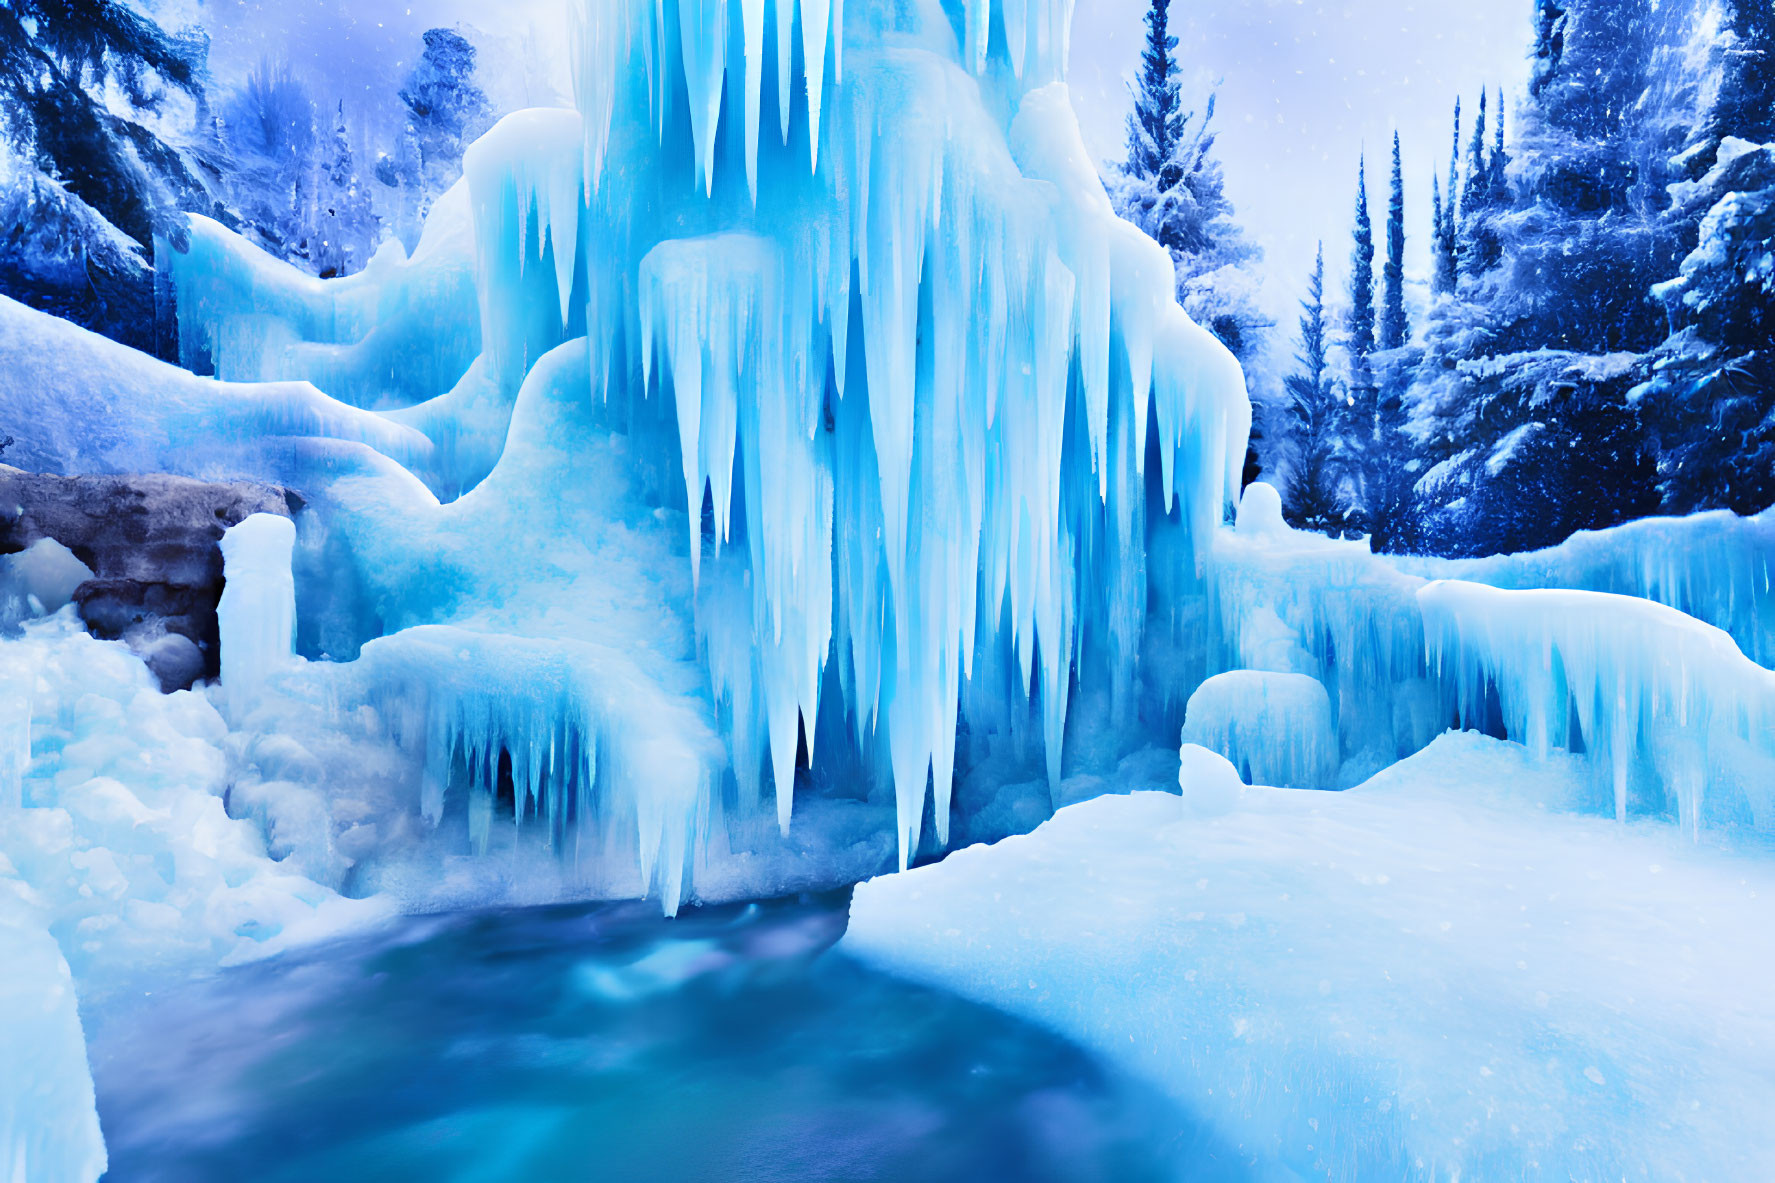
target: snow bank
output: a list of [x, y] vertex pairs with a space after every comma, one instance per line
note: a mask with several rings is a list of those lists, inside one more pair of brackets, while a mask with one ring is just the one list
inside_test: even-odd
[[322, 281], [281, 262], [207, 217], [192, 216], [178, 247], [158, 249], [155, 258], [167, 261], [177, 302], [181, 358], [185, 367], [239, 383], [308, 382], [351, 406], [380, 409], [413, 405], [450, 391], [477, 356], [481, 345], [472, 220], [467, 184], [458, 184], [435, 202], [420, 242], [409, 259], [391, 238], [360, 273], [341, 279]]
[[104, 988], [155, 969], [251, 959], [385, 916], [383, 903], [349, 900], [269, 859], [258, 826], [230, 819], [223, 800], [228, 788], [225, 722], [205, 698], [187, 690], [164, 696], [143, 662], [120, 644], [93, 640], [66, 614], [26, 626], [22, 640], [0, 641], [0, 682], [24, 699], [30, 747], [13, 755], [23, 768], [13, 805], [0, 800], [0, 853], [35, 892], [83, 989]]
[[[28, 889], [16, 876], [4, 853], [0, 853], [0, 1171], [17, 1183], [91, 1183], [105, 1173], [106, 1161], [73, 981], [64, 957], [45, 927]], [[5, 806], [0, 803], [0, 842], [7, 826]]]
[[886, 968], [1048, 1024], [1155, 1082], [1253, 1158], [1315, 1178], [1763, 1178], [1775, 1173], [1775, 1132], [1762, 1117], [1774, 1101], [1775, 1018], [1762, 1002], [1775, 946], [1765, 915], [1775, 876], [1768, 862], [1692, 843], [1674, 831], [1561, 812], [1590, 793], [1583, 760], [1556, 752], [1544, 763], [1519, 746], [1455, 733], [1361, 787], [1339, 795], [1250, 789], [1225, 817], [1186, 817], [1176, 796], [1107, 797], [1065, 809], [1035, 833], [858, 887], [843, 948]]

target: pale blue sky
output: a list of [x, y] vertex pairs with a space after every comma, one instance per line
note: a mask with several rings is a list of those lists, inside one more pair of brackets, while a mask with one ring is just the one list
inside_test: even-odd
[[[1325, 238], [1331, 282], [1340, 289], [1347, 280], [1348, 235], [1357, 154], [1366, 144], [1377, 161], [1371, 180], [1371, 201], [1382, 204], [1393, 127], [1400, 129], [1406, 154], [1412, 267], [1423, 273], [1431, 171], [1446, 168], [1450, 109], [1457, 91], [1473, 101], [1479, 87], [1503, 85], [1513, 104], [1524, 87], [1532, 0], [1172, 0], [1172, 26], [1179, 39], [1179, 57], [1198, 97], [1220, 80], [1220, 153], [1239, 216], [1267, 251], [1267, 304], [1289, 327], [1316, 241]], [[290, 59], [325, 104], [342, 98], [365, 119], [393, 118], [396, 88], [424, 27], [460, 21], [498, 30], [486, 62], [487, 83], [502, 106], [566, 101], [561, 46], [567, 0], [505, 0], [496, 19], [482, 0], [152, 0], [151, 6], [169, 17], [206, 18], [215, 33], [217, 65], [237, 70], [265, 55]], [[1126, 81], [1137, 67], [1147, 0], [1076, 0], [1070, 84], [1087, 141], [1100, 159], [1122, 155], [1122, 124], [1129, 105]]]
[[[1219, 145], [1230, 193], [1245, 224], [1267, 249], [1268, 303], [1292, 330], [1294, 307], [1319, 238], [1326, 241], [1328, 281], [1340, 288], [1346, 283], [1358, 153], [1366, 146], [1370, 157], [1370, 203], [1384, 211], [1392, 132], [1400, 130], [1406, 167], [1410, 267], [1424, 272], [1432, 170], [1446, 171], [1452, 103], [1457, 92], [1466, 96], [1469, 112], [1481, 85], [1504, 88], [1510, 105], [1519, 100], [1526, 81], [1533, 0], [1173, 0], [1171, 22], [1184, 70], [1199, 94], [1219, 78]], [[1087, 141], [1100, 157], [1122, 155], [1122, 123], [1129, 106], [1126, 81], [1137, 68], [1148, 0], [1078, 0], [1073, 29], [1071, 88]]]

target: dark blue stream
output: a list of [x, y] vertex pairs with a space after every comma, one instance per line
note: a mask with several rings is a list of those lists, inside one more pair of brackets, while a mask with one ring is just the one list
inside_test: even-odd
[[1245, 1175], [1182, 1115], [1147, 1090], [1112, 1076], [1068, 1042], [1005, 1015], [874, 972], [829, 949], [843, 930], [846, 901], [842, 897], [696, 911], [668, 923], [649, 905], [551, 907], [411, 919], [389, 932], [98, 1007], [86, 1018], [99, 1110], [112, 1162], [108, 1180], [176, 1183], [383, 1180], [518, 1181], [799, 1181], [806, 1180], [1031, 1181], [1237, 1179]]

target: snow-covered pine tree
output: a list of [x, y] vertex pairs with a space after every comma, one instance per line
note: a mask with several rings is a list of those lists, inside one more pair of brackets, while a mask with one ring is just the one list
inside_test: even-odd
[[[1349, 357], [1349, 379], [1353, 398], [1360, 398], [1359, 392], [1372, 386], [1372, 372], [1369, 359], [1376, 347], [1376, 325], [1374, 265], [1376, 251], [1367, 197], [1365, 157], [1359, 161], [1359, 174], [1352, 229], [1351, 271], [1345, 341]], [[1361, 408], [1352, 403], [1358, 417], [1366, 415], [1372, 408]]]
[[375, 250], [381, 234], [372, 206], [370, 192], [357, 171], [349, 128], [342, 101], [337, 108], [329, 152], [318, 174], [314, 216], [313, 261], [321, 278], [349, 275], [361, 270]]
[[1139, 79], [1134, 89], [1134, 104], [1128, 120], [1127, 136], [1128, 154], [1124, 170], [1131, 177], [1160, 179], [1165, 171], [1175, 165], [1178, 145], [1191, 115], [1183, 107], [1180, 81], [1173, 57], [1178, 40], [1168, 32], [1169, 0], [1151, 0], [1144, 22], [1146, 27]]
[[1127, 124], [1127, 158], [1105, 178], [1115, 210], [1169, 250], [1176, 268], [1179, 301], [1195, 320], [1215, 334], [1244, 363], [1257, 357], [1272, 323], [1262, 311], [1259, 299], [1261, 252], [1237, 223], [1233, 206], [1225, 194], [1222, 167], [1214, 156], [1216, 99], [1211, 95], [1200, 117], [1183, 106], [1181, 82], [1174, 58], [1176, 39], [1168, 30], [1169, 0], [1152, 0], [1147, 16], [1140, 75], [1133, 88], [1134, 105]]
[[1767, 3], [1737, 0], [1730, 5], [1714, 107], [1677, 160], [1706, 170], [1695, 180], [1672, 185], [1672, 218], [1696, 218], [1693, 247], [1676, 276], [1654, 289], [1666, 307], [1673, 333], [1653, 355], [1650, 381], [1638, 393], [1661, 444], [1660, 473], [1665, 509], [1678, 513], [1719, 506], [1750, 514], [1775, 504], [1775, 281], [1775, 23]]
[[152, 262], [156, 236], [177, 231], [172, 216], [179, 209], [211, 210], [213, 203], [204, 180], [162, 133], [203, 94], [200, 79], [207, 46], [200, 34], [171, 35], [134, 7], [115, 0], [8, 0], [0, 5], [0, 154], [11, 161], [0, 197], [8, 230], [0, 242], [0, 292], [146, 350], [171, 351], [168, 319], [157, 314]]
[[1442, 214], [1437, 227], [1437, 236], [1433, 246], [1434, 273], [1433, 290], [1438, 294], [1454, 293], [1458, 283], [1459, 171], [1460, 137], [1462, 116], [1460, 100], [1457, 96], [1453, 116], [1451, 147], [1447, 184], [1443, 192]]
[[1328, 533], [1340, 533], [1346, 523], [1337, 474], [1340, 433], [1343, 415], [1330, 374], [1324, 289], [1324, 251], [1321, 243], [1302, 304], [1297, 370], [1284, 381], [1292, 430], [1292, 459], [1286, 506], [1286, 518], [1294, 527]]
[[1461, 210], [1458, 294], [1437, 306], [1407, 400], [1414, 438], [1425, 444], [1429, 466], [1416, 488], [1420, 544], [1447, 553], [1484, 553], [1549, 545], [1580, 529], [1611, 525], [1656, 508], [1649, 444], [1630, 390], [1639, 379], [1644, 351], [1661, 339], [1664, 319], [1645, 297], [1661, 265], [1675, 269], [1658, 205], [1664, 198], [1666, 148], [1657, 148], [1674, 111], [1647, 70], [1654, 47], [1681, 24], [1673, 6], [1646, 0], [1549, 0], [1537, 10], [1537, 59], [1508, 174], [1494, 139], [1489, 157], [1475, 134]]
[[288, 63], [263, 59], [224, 104], [223, 139], [227, 146], [229, 167], [224, 181], [229, 206], [240, 215], [241, 232], [272, 255], [313, 271], [314, 201], [320, 142], [315, 105]]
[[[1499, 237], [1493, 222], [1495, 213], [1508, 199], [1502, 172], [1502, 162], [1495, 153], [1488, 155], [1487, 129], [1488, 94], [1483, 87], [1470, 141], [1466, 178], [1460, 204], [1460, 229], [1456, 245], [1459, 273], [1471, 276], [1482, 275], [1497, 264], [1501, 250]], [[1504, 124], [1501, 91], [1496, 124], [1501, 133]]]
[[1399, 549], [1406, 535], [1404, 524], [1409, 512], [1410, 477], [1416, 456], [1405, 430], [1404, 390], [1419, 350], [1410, 348], [1410, 330], [1405, 304], [1404, 254], [1406, 246], [1403, 169], [1399, 137], [1395, 132], [1387, 224], [1387, 256], [1383, 271], [1382, 305], [1377, 342], [1379, 354], [1374, 360], [1375, 407], [1374, 426], [1364, 468], [1371, 544], [1379, 551]]
[[1383, 274], [1383, 298], [1378, 333], [1378, 349], [1395, 350], [1403, 346], [1409, 337], [1409, 327], [1405, 303], [1404, 259], [1406, 242], [1404, 208], [1404, 188], [1400, 139], [1396, 131], [1393, 140], [1392, 168], [1387, 225], [1387, 254]]
[[1361, 529], [1367, 524], [1370, 509], [1366, 478], [1373, 451], [1377, 393], [1372, 358], [1376, 347], [1375, 244], [1367, 198], [1365, 157], [1359, 160], [1358, 184], [1352, 230], [1351, 270], [1343, 342], [1346, 360], [1342, 441], [1345, 494], [1351, 520]]
[[399, 153], [378, 163], [375, 176], [384, 184], [397, 189], [395, 231], [410, 251], [416, 244], [421, 226], [433, 202], [461, 178], [464, 150], [492, 124], [492, 105], [475, 80], [477, 49], [453, 28], [433, 28], [423, 33], [424, 51], [399, 94], [408, 116]]

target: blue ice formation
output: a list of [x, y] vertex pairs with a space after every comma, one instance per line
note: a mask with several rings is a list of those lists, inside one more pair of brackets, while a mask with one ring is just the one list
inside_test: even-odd
[[703, 840], [727, 764], [742, 812], [772, 795], [780, 827], [790, 826], [798, 764], [831, 758], [894, 787], [900, 864], [918, 849], [928, 796], [937, 840], [946, 842], [959, 732], [1037, 746], [1058, 783], [1073, 687], [1103, 685], [1129, 716], [1154, 590], [1193, 584], [1236, 483], [1251, 415], [1237, 363], [1175, 305], [1169, 258], [1112, 212], [1075, 125], [1063, 80], [1070, 2], [910, 4], [592, 0], [579, 15], [578, 108], [512, 114], [467, 153], [465, 182], [438, 206], [412, 259], [387, 251], [363, 275], [331, 284], [299, 279], [216, 225], [197, 221], [174, 268], [186, 360], [229, 379], [300, 380], [424, 433], [432, 448], [407, 466], [424, 487], [356, 453], [320, 467], [329, 546], [350, 558], [356, 601], [304, 594], [336, 657], [401, 628], [472, 625], [498, 710], [474, 687], [433, 691], [449, 751], [525, 764], [561, 702], [558, 680], [530, 658], [533, 640], [563, 638], [613, 654], [635, 644], [635, 617], [579, 620], [578, 573], [524, 572], [553, 591], [514, 611], [492, 570], [518, 530], [565, 544], [598, 524], [538, 505], [514, 522], [506, 495], [537, 501], [588, 481], [592, 456], [537, 458], [532, 418], [574, 419], [575, 430], [619, 440], [631, 483], [614, 512], [651, 538], [645, 505], [676, 519], [690, 583], [684, 598], [640, 572], [631, 590], [660, 598], [662, 635], [690, 623], [709, 689], [680, 690], [682, 651], [636, 661], [626, 686], [663, 681], [689, 714], [712, 691], [710, 723], [644, 719], [625, 694], [581, 696], [599, 731], [638, 746], [628, 766], [646, 780], [645, 735], [704, 752], [697, 729], [716, 724], [727, 749], [653, 800], [665, 817], [637, 835], [662, 896], [679, 898], [686, 851]]
[[[1253, 485], [1224, 530], [1250, 420], [1241, 372], [1228, 353], [1175, 306], [1169, 258], [1112, 212], [1080, 139], [1063, 80], [1069, 2], [587, 1], [575, 29], [577, 108], [516, 112], [477, 142], [410, 258], [391, 245], [361, 275], [329, 283], [303, 277], [201, 218], [171, 254], [185, 360], [225, 383], [142, 373], [132, 383], [167, 387], [94, 437], [33, 442], [39, 467], [225, 472], [291, 483], [312, 501], [294, 544], [298, 650], [342, 669], [296, 668], [344, 705], [370, 708], [420, 768], [410, 812], [434, 822], [465, 801], [469, 846], [485, 847], [502, 796], [557, 849], [620, 851], [670, 910], [684, 897], [699, 861], [758, 816], [789, 832], [798, 797], [891, 795], [898, 862], [947, 841], [957, 773], [1026, 760], [1042, 766], [1054, 801], [1072, 765], [1106, 766], [1144, 744], [1175, 745], [1181, 726], [1258, 779], [1351, 786], [1461, 724], [1587, 753], [1605, 811], [1770, 825], [1766, 668], [1775, 652], [1768, 516], [1638, 523], [1536, 555], [1459, 563], [1376, 559], [1364, 546], [1289, 531], [1273, 490]], [[1319, 684], [1325, 695], [1248, 720], [1255, 686]], [[52, 377], [78, 403], [92, 382], [66, 360]], [[1622, 596], [1670, 605], [1647, 621]], [[1689, 616], [1726, 630], [1695, 641]]]
[[67, 963], [46, 926], [44, 910], [2, 855], [0, 859], [0, 1016], [0, 1140], [0, 1163], [10, 1180], [92, 1180], [104, 1174], [107, 1158], [98, 1120], [73, 979]]
[[1238, 529], [1218, 534], [1211, 559], [1212, 667], [1304, 674], [1322, 682], [1331, 696], [1347, 786], [1420, 749], [1450, 727], [1471, 727], [1509, 737], [1543, 754], [1555, 746], [1584, 754], [1593, 771], [1592, 809], [1618, 817], [1657, 816], [1679, 821], [1693, 834], [1709, 823], [1775, 828], [1775, 673], [1766, 664], [1775, 650], [1774, 513], [1744, 519], [1725, 512], [1647, 521], [1574, 538], [1548, 551], [1481, 560], [1383, 559], [1363, 546], [1248, 522], [1242, 508]]

